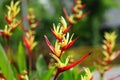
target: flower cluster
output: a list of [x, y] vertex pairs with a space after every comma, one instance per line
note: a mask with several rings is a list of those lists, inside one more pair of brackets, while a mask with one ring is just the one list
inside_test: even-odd
[[34, 48], [37, 44], [37, 42], [35, 42], [35, 35], [34, 37], [35, 32], [34, 29], [38, 26], [39, 22], [40, 21], [35, 22], [35, 16], [33, 12], [34, 12], [32, 8], [31, 7], [28, 11], [28, 13], [27, 18], [29, 23], [30, 29], [29, 30], [25, 30], [26, 34], [26, 35], [23, 36], [24, 43], [26, 47], [27, 48], [29, 53], [31, 53]]
[[69, 32], [68, 31], [70, 30], [71, 26], [68, 26], [67, 28], [67, 24], [64, 18], [62, 16], [60, 19], [61, 24], [58, 24], [57, 27], [54, 23], [53, 25], [53, 29], [51, 29], [52, 32], [56, 39], [55, 46], [55, 47], [51, 44], [47, 37], [48, 36], [44, 36], [47, 44], [49, 47], [52, 53], [50, 53], [53, 58], [57, 61], [56, 66], [57, 64], [58, 69], [55, 76], [54, 80], [56, 80], [57, 76], [62, 72], [63, 72], [72, 68], [86, 59], [91, 53], [87, 54], [81, 58], [81, 59], [70, 64], [69, 63], [69, 56], [67, 57], [64, 63], [61, 61], [61, 57], [64, 52], [74, 44], [77, 39], [78, 38], [74, 39], [71, 38], [73, 38], [73, 34], [70, 38]]
[[24, 44], [28, 51], [28, 53], [31, 53], [34, 48], [37, 44], [36, 40], [35, 42], [35, 37], [33, 32], [31, 31], [26, 32], [26, 35], [23, 36], [23, 38]]
[[108, 64], [113, 61], [115, 59], [120, 55], [120, 51], [118, 50], [119, 51], [114, 51], [115, 43], [117, 36], [115, 32], [109, 33], [106, 32], [104, 37], [105, 39], [103, 41], [103, 46], [102, 44], [103, 49], [104, 49], [102, 53], [103, 53], [104, 57], [103, 59], [99, 59], [97, 60], [98, 64], [99, 65], [96, 65], [97, 68], [101, 75], [102, 77], [104, 73], [106, 71], [107, 71], [113, 67]]
[[105, 55], [104, 61], [108, 63], [115, 59], [120, 53], [118, 50], [117, 52], [112, 50], [114, 49], [117, 36], [115, 32], [111, 32], [113, 33], [105, 33], [105, 37], [104, 35], [105, 39], [103, 42], [104, 43], [103, 46], [104, 52], [103, 50], [104, 57]]
[[74, 0], [75, 4], [74, 7], [72, 4], [72, 8], [73, 14], [69, 14], [71, 15], [69, 16], [65, 8], [63, 8], [64, 13], [66, 17], [66, 18], [70, 24], [74, 24], [79, 20], [85, 17], [88, 13], [83, 13], [83, 9], [85, 8], [85, 5], [81, 3], [83, 2], [80, 0]]
[[35, 17], [33, 8], [29, 8], [27, 17], [30, 27], [31, 30], [34, 30], [38, 25], [40, 21], [38, 20], [39, 21], [35, 22]]
[[5, 25], [5, 26], [4, 30], [0, 30], [0, 34], [7, 39], [9, 39], [9, 38], [12, 34], [15, 29], [21, 24], [22, 20], [17, 20], [16, 17], [19, 13], [20, 11], [20, 7], [18, 6], [20, 2], [18, 1], [14, 3], [13, 0], [12, 0], [9, 7], [8, 5], [6, 6], [8, 10], [8, 13], [3, 15], [5, 15], [6, 22], [7, 20], [8, 25]]

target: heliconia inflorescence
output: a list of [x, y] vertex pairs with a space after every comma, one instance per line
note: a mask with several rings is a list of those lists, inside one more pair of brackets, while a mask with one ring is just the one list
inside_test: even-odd
[[64, 54], [66, 50], [72, 46], [75, 42], [77, 39], [78, 38], [72, 39], [73, 37], [73, 33], [72, 36], [70, 36], [68, 31], [70, 30], [71, 26], [67, 26], [67, 24], [64, 18], [62, 16], [60, 19], [61, 24], [60, 22], [57, 26], [54, 24], [53, 25], [53, 29], [51, 29], [52, 32], [56, 39], [55, 46], [52, 45], [48, 39], [47, 36], [44, 36], [47, 44], [50, 49], [52, 53], [49, 54], [57, 61], [56, 65], [58, 69], [57, 70], [56, 74], [54, 78], [54, 80], [56, 80], [56, 79], [60, 73], [70, 69], [77, 65], [86, 59], [91, 53], [89, 53], [84, 56], [80, 59], [70, 64], [69, 63], [69, 55], [66, 59], [64, 64], [61, 60], [62, 53], [63, 54]]
[[83, 9], [85, 8], [85, 4], [84, 3], [83, 5], [81, 0], [74, 0], [75, 4], [76, 5], [72, 5], [72, 9], [73, 13], [69, 15], [68, 14], [65, 8], [63, 8], [63, 11], [67, 20], [70, 24], [74, 24], [79, 20], [85, 17], [88, 13], [83, 13]]
[[120, 51], [118, 50], [119, 51], [114, 51], [115, 46], [116, 44], [116, 40], [117, 36], [115, 32], [111, 32], [111, 33], [106, 32], [104, 36], [105, 39], [103, 41], [103, 46], [102, 44], [103, 49], [104, 49], [102, 53], [104, 56], [104, 58], [102, 59], [98, 59], [96, 65], [95, 63], [96, 67], [100, 73], [102, 78], [103, 76], [104, 73], [106, 73], [104, 72], [109, 70], [113, 67], [108, 64], [113, 61], [115, 59], [120, 55]]
[[20, 20], [16, 19], [16, 18], [20, 11], [20, 6], [19, 5], [20, 1], [18, 1], [14, 3], [14, 1], [12, 0], [10, 4], [11, 5], [8, 5], [6, 6], [8, 10], [7, 14], [4, 14], [6, 20], [8, 24], [7, 26], [6, 24], [4, 30], [0, 30], [0, 35], [1, 35], [7, 39], [7, 41], [12, 34], [15, 29], [21, 24], [22, 20], [23, 19]]
[[29, 53], [31, 53], [33, 49], [34, 49], [37, 44], [37, 42], [35, 40], [35, 30], [34, 32], [35, 29], [38, 25], [40, 21], [38, 20], [39, 21], [35, 22], [35, 17], [34, 12], [32, 8], [31, 7], [28, 11], [27, 19], [29, 23], [29, 27], [30, 25], [29, 30], [22, 29], [25, 31], [25, 35], [23, 37], [24, 44], [26, 47]]

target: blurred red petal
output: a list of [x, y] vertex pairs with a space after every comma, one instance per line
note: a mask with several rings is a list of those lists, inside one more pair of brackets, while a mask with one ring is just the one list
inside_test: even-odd
[[63, 11], [68, 22], [72, 25], [73, 23], [69, 20], [69, 16], [65, 8], [63, 8]]
[[89, 79], [92, 80], [93, 80], [93, 76]]
[[[78, 12], [75, 8], [75, 6], [71, 5], [71, 6], [73, 13], [78, 13]], [[78, 6], [78, 10], [80, 10], [80, 11], [86, 7], [86, 5], [85, 4], [81, 5], [79, 8]]]
[[10, 24], [13, 22], [8, 18], [9, 17], [5, 14], [4, 14], [5, 18], [9, 25]]
[[79, 20], [87, 16], [88, 15], [88, 11], [87, 13], [85, 13], [80, 16], [75, 18], [75, 19]]
[[64, 34], [65, 34], [70, 30], [72, 26], [71, 25], [67, 27], [68, 28], [64, 30], [63, 33]]
[[120, 54], [120, 50], [116, 51], [111, 57], [111, 60], [113, 60], [117, 58]]
[[5, 38], [8, 39], [9, 39], [9, 35], [8, 35], [2, 30], [0, 30], [0, 35]]
[[24, 80], [20, 74], [17, 74], [17, 76], [19, 79], [20, 80]]
[[29, 50], [27, 51], [32, 51], [30, 49], [30, 45], [28, 41], [26, 36], [24, 34], [23, 39], [23, 40], [25, 47]]

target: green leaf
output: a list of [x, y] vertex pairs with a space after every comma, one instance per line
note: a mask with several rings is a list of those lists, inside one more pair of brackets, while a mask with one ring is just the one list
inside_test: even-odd
[[23, 70], [26, 70], [26, 56], [24, 50], [24, 49], [21, 42], [20, 41], [18, 48], [18, 53], [17, 58], [18, 56], [18, 67], [21, 74], [22, 74]]
[[39, 76], [43, 76], [43, 75], [47, 70], [47, 66], [42, 55], [40, 55], [37, 60], [36, 67], [37, 71]]
[[[72, 73], [72, 70], [68, 70], [68, 71], [63, 72], [63, 80], [75, 80]], [[74, 69], [74, 68], [73, 67], [73, 69]]]
[[50, 80], [51, 76], [52, 77], [54, 70], [55, 72], [55, 67], [53, 67], [50, 69], [44, 74], [43, 79], [44, 80]]
[[14, 74], [10, 65], [8, 59], [4, 50], [1, 45], [0, 43], [0, 68], [4, 76], [9, 80], [13, 80], [15, 78], [14, 75]]
[[37, 60], [36, 67], [38, 75], [38, 77], [42, 80], [50, 80], [50, 79], [52, 76], [55, 69], [55, 67], [51, 68], [48, 70], [46, 63], [42, 55], [40, 55]]

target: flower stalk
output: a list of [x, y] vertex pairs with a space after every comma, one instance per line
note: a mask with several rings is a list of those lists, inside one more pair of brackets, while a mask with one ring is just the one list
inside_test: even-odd
[[25, 31], [25, 35], [23, 37], [23, 41], [26, 48], [28, 52], [29, 66], [29, 73], [31, 73], [32, 65], [32, 53], [34, 52], [32, 52], [35, 47], [37, 44], [37, 42], [35, 40], [35, 31], [34, 31], [37, 26], [38, 26], [39, 22], [40, 21], [35, 22], [35, 16], [33, 12], [34, 12], [32, 8], [31, 7], [28, 11], [27, 19], [29, 23], [30, 27], [29, 30], [26, 30], [23, 28], [24, 32]]

